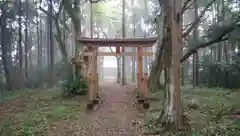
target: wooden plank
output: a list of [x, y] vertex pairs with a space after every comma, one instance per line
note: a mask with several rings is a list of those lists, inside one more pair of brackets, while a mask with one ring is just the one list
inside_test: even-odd
[[[138, 56], [137, 52], [123, 52], [119, 53], [111, 52], [98, 52], [98, 56]], [[153, 52], [142, 52], [142, 56], [153, 56]], [[92, 52], [86, 52], [82, 55], [85, 56], [92, 56]]]

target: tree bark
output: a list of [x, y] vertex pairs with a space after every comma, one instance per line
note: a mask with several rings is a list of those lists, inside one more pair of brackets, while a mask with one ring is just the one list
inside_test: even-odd
[[19, 19], [18, 20], [18, 26], [19, 24], [18, 33], [19, 37], [18, 42], [18, 55], [19, 63], [18, 67], [19, 65], [18, 69], [19, 68], [17, 72], [18, 74], [16, 75], [20, 76], [18, 78], [19, 80], [15, 82], [19, 82], [19, 84], [18, 84], [20, 88], [23, 87], [24, 87], [23, 80], [24, 82], [24, 73], [23, 58], [23, 53], [22, 38], [22, 21], [21, 17], [23, 14], [22, 7], [22, 3], [23, 2], [19, 1], [19, 7], [18, 11], [20, 15]]
[[165, 84], [164, 97], [164, 102], [161, 117], [157, 120], [157, 124], [160, 124], [159, 123], [164, 126], [166, 130], [173, 129], [179, 129], [181, 124], [181, 118], [180, 107], [181, 103], [180, 96], [180, 60], [182, 32], [181, 25], [183, 23], [180, 23], [182, 17], [180, 13], [181, 11], [181, 1], [171, 0], [169, 0], [165, 3], [164, 8], [164, 12], [166, 16], [167, 20], [166, 22], [167, 26], [166, 36], [170, 38], [165, 41], [166, 47], [162, 56], [163, 56], [164, 64]]
[[[28, 21], [28, 11], [25, 11], [25, 18], [26, 16], [24, 24], [25, 26], [25, 31], [24, 29], [25, 33], [25, 46], [24, 50], [25, 62], [25, 73], [24, 71], [25, 75], [25, 79], [26, 81], [24, 82], [27, 82], [28, 76], [28, 53], [29, 49], [28, 44], [28, 26], [29, 28]], [[28, 1], [26, 1], [25, 4], [26, 4], [26, 8], [28, 8]]]
[[[125, 8], [126, 4], [125, 0], [122, 0], [122, 38], [125, 38]], [[125, 79], [125, 73], [126, 75], [125, 70], [125, 56], [120, 57], [122, 58], [122, 73], [121, 71], [122, 75], [122, 83], [120, 84], [125, 85], [126, 84]], [[125, 49], [126, 48], [122, 47], [122, 52], [125, 52]]]
[[[192, 72], [193, 76], [193, 86], [198, 86], [199, 84], [198, 85], [199, 81], [198, 83], [199, 76], [198, 78], [199, 73], [198, 75], [199, 68], [198, 59], [199, 61], [198, 51], [196, 51], [193, 55], [193, 63], [192, 61], [193, 65], [193, 71], [192, 69], [193, 73]], [[194, 29], [193, 33], [194, 41], [199, 41], [198, 38], [199, 40], [198, 36], [199, 38], [198, 29], [198, 25], [196, 25], [196, 27]], [[199, 2], [195, 1], [194, 6], [194, 13], [195, 21], [198, 17], [199, 19], [198, 12], [198, 3]]]
[[[10, 33], [7, 28], [7, 19], [6, 14], [3, 9], [3, 13], [0, 18], [1, 37], [1, 43], [2, 49], [1, 47], [2, 53], [3, 67], [6, 79], [6, 89], [9, 90], [13, 89], [13, 81], [12, 68], [13, 70], [12, 61], [12, 56], [10, 55], [11, 49], [11, 45], [9, 41], [8, 41], [11, 36], [9, 35]], [[5, 5], [3, 5], [3, 8], [4, 8]]]
[[37, 29], [38, 36], [37, 34], [38, 46], [38, 50], [37, 48], [38, 54], [37, 58], [38, 62], [37, 60], [38, 68], [38, 73], [40, 85], [42, 85], [42, 39], [43, 41], [42, 36], [42, 24], [41, 20], [39, 22], [38, 20]]
[[49, 0], [48, 9], [48, 13], [51, 13], [48, 16], [48, 41], [49, 39], [48, 44], [48, 56], [49, 64], [48, 62], [49, 70], [49, 86], [52, 86], [53, 84], [53, 77], [54, 61], [54, 47], [53, 49], [54, 44], [53, 39], [53, 26], [52, 17], [50, 15], [52, 15], [53, 11], [53, 1], [51, 0]]
[[[163, 59], [164, 51], [167, 45], [166, 44], [166, 43], [168, 39], [166, 31], [167, 25], [166, 19], [167, 19], [166, 15], [162, 15], [162, 16], [158, 16], [157, 19], [158, 24], [156, 25], [159, 27], [157, 27], [159, 39], [162, 39], [157, 42], [157, 50], [155, 54], [155, 59], [152, 63], [151, 71], [150, 74], [148, 82], [149, 89], [153, 91], [154, 90], [155, 90], [159, 81], [157, 80], [161, 80], [160, 79], [159, 75], [160, 77], [163, 67], [163, 63], [164, 63]], [[164, 22], [160, 23], [161, 17], [162, 17], [163, 21]], [[163, 31], [161, 32], [158, 30], [162, 29]]]

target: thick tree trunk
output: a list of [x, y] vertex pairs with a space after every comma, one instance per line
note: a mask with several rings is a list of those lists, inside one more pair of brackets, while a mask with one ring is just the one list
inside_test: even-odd
[[[181, 40], [182, 34], [181, 27], [182, 27], [180, 22], [181, 18], [180, 11], [181, 13], [181, 1], [174, 0], [170, 0], [165, 3], [164, 8], [165, 13], [167, 20], [167, 27], [166, 36], [168, 39], [163, 43], [167, 46], [164, 49], [163, 54], [161, 59], [164, 59], [164, 67], [165, 83], [164, 98], [164, 102], [162, 110], [162, 113], [160, 117], [156, 122], [157, 126], [159, 124], [163, 125], [165, 130], [174, 129], [174, 130], [179, 129], [179, 128], [181, 124], [181, 118], [180, 107], [181, 103], [180, 96], [180, 60], [181, 44], [182, 44]], [[172, 9], [177, 9], [173, 11]], [[179, 19], [174, 19], [174, 18], [178, 18]]]
[[64, 39], [65, 35], [64, 33], [62, 37], [61, 27], [60, 29], [59, 23], [57, 19], [54, 20], [55, 24], [57, 33], [55, 37], [59, 45], [59, 47], [62, 57], [63, 61], [65, 61], [66, 62], [68, 58], [68, 56], [65, 45], [65, 40]]
[[[24, 50], [25, 62], [25, 73], [24, 71], [25, 75], [25, 79], [26, 81], [24, 82], [27, 82], [28, 76], [28, 53], [29, 49], [28, 44], [29, 40], [28, 42], [28, 26], [29, 28], [28, 21], [28, 13], [29, 12], [25, 11], [25, 16], [26, 18], [24, 23], [25, 27], [25, 31], [24, 29], [25, 35], [25, 46]], [[26, 1], [26, 6], [28, 9], [28, 1]]]
[[[153, 61], [150, 74], [148, 84], [150, 90], [155, 90], [157, 87], [158, 82], [160, 82], [160, 77], [163, 67], [163, 62], [164, 64], [163, 57], [164, 51], [166, 47], [167, 36], [166, 35], [166, 15], [164, 18], [162, 14], [162, 17], [159, 16], [157, 17], [158, 27], [157, 27], [159, 39], [160, 39], [157, 44], [157, 50], [155, 54], [155, 60]], [[160, 17], [161, 18], [163, 19], [163, 20], [162, 24], [160, 21], [161, 21]], [[164, 29], [161, 31], [159, 30]]]
[[10, 54], [8, 53], [11, 52], [11, 46], [7, 40], [9, 38], [8, 35], [9, 33], [6, 27], [7, 23], [5, 22], [7, 21], [4, 12], [1, 16], [0, 20], [1, 32], [1, 41], [0, 39], [2, 47], [2, 49], [1, 47], [2, 53], [3, 67], [6, 79], [6, 89], [9, 90], [13, 89], [13, 84], [12, 86], [13, 82], [12, 84], [13, 81], [13, 78], [11, 72], [12, 74], [12, 58]]
[[[53, 49], [54, 44], [53, 39], [54, 41], [53, 36], [53, 24], [51, 16], [49, 16], [48, 17], [48, 31], [49, 29], [48, 34], [49, 41], [48, 48], [49, 48], [48, 52], [49, 68], [49, 85], [52, 86], [53, 82], [53, 77], [54, 61], [54, 47]], [[51, 15], [52, 15], [53, 11], [53, 2], [54, 1], [50, 0], [48, 7], [48, 11], [50, 14]]]
[[[135, 82], [136, 76], [136, 56], [132, 56], [132, 82]], [[136, 26], [135, 21], [136, 23], [135, 19], [136, 15], [135, 13], [132, 18], [133, 20], [132, 19], [133, 27], [133, 37], [137, 36], [136, 35], [136, 27], [135, 29]], [[132, 47], [132, 52], [136, 52], [136, 48], [134, 47]], [[133, 5], [133, 0], [131, 0], [131, 1]], [[134, 13], [134, 10], [133, 11]]]
[[43, 52], [42, 54], [43, 49], [43, 45], [42, 47], [43, 41], [42, 43], [43, 40], [42, 35], [43, 37], [42, 26], [42, 22], [41, 19], [38, 26], [40, 27], [37, 28], [38, 32], [38, 37], [37, 35], [38, 39], [38, 58], [37, 56], [38, 60], [38, 71], [40, 83], [41, 86], [42, 84], [42, 80], [43, 82], [42, 77], [42, 60], [43, 56], [42, 58]]
[[[122, 0], [122, 38], [125, 38], [125, 11], [126, 5], [125, 0]], [[121, 71], [122, 75], [122, 80], [121, 84], [123, 85], [127, 84], [125, 82], [125, 73], [126, 75], [125, 70], [125, 56], [122, 56], [122, 73]], [[125, 52], [125, 49], [126, 48], [122, 47], [122, 52]]]
[[[198, 60], [199, 60], [198, 52], [196, 51], [197, 52], [193, 54], [193, 63], [192, 61], [193, 65], [193, 71], [192, 69], [193, 73], [192, 73], [193, 75], [193, 86], [198, 86], [199, 84], [199, 80], [198, 82], [199, 76], [199, 64]], [[198, 3], [199, 2], [195, 1], [194, 6], [194, 8], [195, 12], [194, 10], [195, 21], [198, 17], [199, 19], [198, 10]], [[198, 25], [197, 25], [194, 30], [193, 33], [194, 39], [195, 41], [199, 41], [198, 38], [199, 37], [198, 30]]]
[[[18, 68], [19, 71], [17, 71], [18, 74], [16, 75], [20, 76], [16, 78], [20, 80], [17, 81], [19, 86], [17, 86], [21, 88], [24, 87], [24, 73], [23, 58], [24, 60], [23, 56], [23, 52], [22, 39], [22, 21], [21, 17], [19, 17], [18, 22], [19, 27], [18, 30], [19, 39], [18, 40], [18, 52], [19, 66], [18, 64], [19, 68], [18, 66], [19, 70]], [[22, 3], [23, 2], [19, 1], [19, 7], [18, 11], [20, 15], [23, 15], [22, 8]]]
[[[135, 82], [136, 76], [135, 78], [136, 72], [136, 57], [134, 56], [132, 56], [132, 82]], [[133, 47], [132, 50], [134, 52], [136, 52], [136, 48]]]

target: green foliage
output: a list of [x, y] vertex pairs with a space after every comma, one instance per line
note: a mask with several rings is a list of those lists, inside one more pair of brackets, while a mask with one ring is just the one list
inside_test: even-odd
[[[234, 136], [240, 135], [240, 121], [233, 115], [239, 108], [238, 100], [240, 93], [238, 92], [231, 92], [230, 90], [221, 88], [222, 89], [216, 88], [198, 88], [192, 89], [182, 88], [182, 98], [184, 110], [183, 113], [183, 122], [184, 126], [182, 131], [177, 132], [171, 131], [166, 132], [160, 135], [167, 136], [213, 136], [217, 135], [224, 136]], [[157, 120], [158, 120], [161, 113], [159, 107], [162, 103], [162, 101], [152, 101], [151, 104], [153, 109], [159, 109], [157, 110], [150, 110], [146, 113], [145, 117], [146, 125], [149, 131], [154, 133], [159, 131], [164, 130], [164, 127], [160, 125], [155, 125]], [[153, 93], [151, 97], [161, 99], [163, 99], [164, 95], [160, 90], [159, 92]], [[194, 101], [198, 106], [198, 108], [189, 107], [189, 101]]]
[[76, 94], [82, 95], [86, 94], [88, 88], [88, 84], [87, 80], [84, 79], [80, 77], [81, 78], [77, 78], [74, 80], [72, 80], [72, 78], [66, 81], [63, 85], [63, 90], [64, 94], [62, 95], [67, 96], [78, 95]]
[[10, 124], [8, 120], [4, 120], [2, 127], [0, 129], [0, 135], [3, 136], [13, 136], [13, 134], [12, 130], [10, 126]]
[[233, 88], [240, 88], [240, 85], [238, 81], [240, 80], [240, 70], [239, 72], [240, 67], [239, 58], [236, 56], [231, 59], [233, 59], [232, 63], [216, 62], [210, 61], [209, 56], [205, 56], [201, 62], [200, 63], [199, 78], [199, 82], [201, 85], [205, 85], [209, 87], [214, 87]]
[[[10, 117], [3, 122], [0, 127], [0, 136], [50, 136], [54, 133], [59, 133], [59, 131], [55, 132], [55, 129], [52, 128], [52, 125], [60, 125], [55, 127], [60, 127], [66, 124], [66, 122], [70, 124], [79, 119], [79, 123], [83, 121], [83, 119], [88, 115], [85, 115], [85, 103], [83, 102], [79, 103], [79, 100], [74, 98], [70, 99], [63, 99], [62, 94], [58, 87], [54, 88], [56, 89], [51, 88], [46, 90], [36, 91], [33, 95], [33, 93], [24, 94], [29, 97], [25, 99], [29, 102], [24, 103], [24, 107], [18, 106], [18, 108], [22, 108], [22, 110], [16, 112], [8, 111], [6, 115]], [[15, 99], [23, 100], [23, 97]], [[4, 114], [2, 118], [7, 118]], [[10, 106], [16, 106], [15, 104]], [[68, 129], [70, 128], [65, 128]]]

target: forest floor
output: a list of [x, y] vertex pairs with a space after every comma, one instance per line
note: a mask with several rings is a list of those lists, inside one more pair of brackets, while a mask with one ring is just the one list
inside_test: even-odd
[[0, 124], [2, 124], [0, 131], [0, 136], [27, 136], [31, 135], [38, 136], [140, 136], [143, 132], [143, 114], [136, 109], [135, 102], [134, 87], [130, 86], [122, 86], [115, 84], [102, 84], [100, 95], [102, 102], [96, 111], [86, 111], [86, 96], [75, 96], [77, 97], [67, 99], [62, 97], [62, 93], [58, 88], [45, 90], [29, 91], [24, 91], [24, 94], [14, 93], [8, 95], [0, 106]]
[[[63, 98], [61, 89], [57, 88], [48, 89], [26, 90], [21, 90], [9, 92], [4, 99], [0, 99], [0, 136], [86, 136], [141, 136], [145, 132], [151, 132], [158, 131], [159, 127], [154, 126], [154, 121], [160, 114], [163, 97], [163, 91], [161, 90], [151, 94], [150, 109], [145, 111], [139, 110], [135, 103], [134, 86], [122, 86], [115, 84], [103, 84], [100, 94], [101, 100], [103, 100], [98, 109], [90, 112], [86, 110], [86, 106], [87, 100], [86, 96], [76, 96], [72, 98]], [[240, 94], [240, 90], [230, 90], [218, 88], [196, 88], [194, 89], [185, 87], [181, 89], [182, 91], [182, 95], [183, 113], [188, 124], [189, 128], [183, 136], [204, 136], [204, 133], [210, 134], [212, 132], [214, 136], [217, 133], [223, 134], [224, 133], [229, 136], [234, 133], [234, 135], [240, 135], [240, 105], [239, 100]], [[160, 136], [169, 136], [169, 134], [164, 134]]]
[[[183, 131], [177, 133], [179, 134], [170, 132], [164, 133], [164, 136], [180, 135], [181, 136], [205, 136], [216, 135], [235, 136], [240, 135], [240, 100], [239, 102], [240, 94], [240, 89], [235, 90], [231, 90], [220, 88], [198, 88], [186, 87], [182, 87], [181, 90], [182, 108], [184, 119], [183, 118], [184, 127]], [[161, 107], [163, 103], [163, 90], [160, 90], [151, 94], [151, 109], [146, 112], [145, 117], [145, 125], [148, 126], [148, 131], [152, 133], [153, 132], [160, 131], [161, 127], [157, 127], [154, 125], [155, 121], [158, 117], [160, 115]]]

